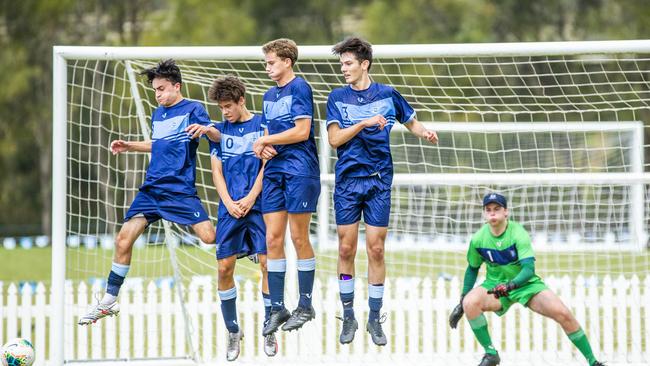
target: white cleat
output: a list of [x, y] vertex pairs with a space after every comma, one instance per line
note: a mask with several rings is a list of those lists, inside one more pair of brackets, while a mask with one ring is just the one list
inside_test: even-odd
[[240, 348], [241, 340], [243, 337], [243, 333], [241, 327], [237, 333], [228, 333], [227, 357], [227, 361], [233, 361], [237, 359], [240, 353]]
[[113, 303], [106, 305], [99, 303], [89, 312], [78, 320], [78, 325], [88, 325], [94, 323], [98, 320], [110, 316], [114, 316], [118, 314], [120, 310], [117, 301]]
[[264, 337], [264, 350], [265, 354], [269, 357], [272, 357], [276, 355], [278, 351], [278, 346], [276, 337], [275, 336], [275, 332]]

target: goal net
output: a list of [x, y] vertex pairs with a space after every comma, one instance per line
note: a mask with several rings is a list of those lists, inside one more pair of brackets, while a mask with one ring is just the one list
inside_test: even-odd
[[[536, 270], [576, 313], [598, 354], [616, 362], [650, 361], [650, 313], [650, 295], [650, 257], [647, 246], [650, 217], [650, 73], [650, 41], [521, 44], [375, 46], [371, 79], [395, 87], [416, 110], [418, 120], [439, 133], [438, 145], [419, 140], [399, 125], [394, 128], [390, 138], [395, 171], [389, 232], [386, 244], [387, 288], [386, 303], [388, 347], [377, 349], [361, 327], [352, 346], [338, 345], [339, 322], [335, 318], [340, 309], [336, 279], [337, 241], [332, 200], [336, 152], [326, 144], [325, 106], [329, 92], [344, 83], [330, 46], [301, 46], [295, 73], [307, 80], [313, 89], [315, 132], [320, 158], [322, 194], [310, 228], [312, 242], [317, 249], [316, 320], [297, 333], [279, 335], [280, 354], [270, 361], [263, 355], [261, 332], [263, 316], [258, 266], [241, 259], [236, 268], [239, 320], [246, 336], [240, 359], [252, 362], [299, 362], [307, 357], [324, 363], [393, 362], [428, 363], [434, 360], [476, 361], [482, 353], [466, 323], [453, 332], [445, 325], [449, 311], [458, 301], [469, 238], [483, 223], [481, 197], [491, 190], [508, 196], [511, 217], [530, 231], [536, 253]], [[238, 76], [247, 86], [247, 106], [252, 112], [261, 113], [262, 95], [273, 84], [264, 71], [261, 47], [114, 48], [92, 47], [55, 47], [54, 159], [53, 310], [62, 316], [54, 319], [50, 355], [52, 361], [162, 359], [220, 363], [225, 357], [226, 337], [216, 292], [216, 264], [214, 248], [201, 244], [188, 227], [162, 221], [150, 226], [135, 244], [132, 266], [120, 296], [123, 313], [87, 328], [75, 327], [76, 321], [103, 288], [111, 265], [113, 242], [124, 215], [145, 177], [149, 154], [128, 153], [113, 156], [109, 148], [111, 140], [149, 140], [151, 113], [157, 105], [149, 83], [137, 73], [163, 59], [176, 58], [183, 76], [183, 97], [203, 103], [214, 121], [222, 120], [218, 107], [207, 99], [207, 90], [215, 78], [229, 74]], [[488, 319], [505, 366], [532, 352], [544, 355], [544, 362], [583, 362], [556, 325], [519, 307], [506, 317]], [[197, 190], [214, 223], [219, 200], [212, 182], [207, 142], [202, 141], [197, 158]], [[356, 267], [358, 275], [355, 306], [360, 320], [367, 315], [365, 280], [367, 267], [362, 226]], [[296, 306], [295, 266], [287, 272], [287, 306]]]

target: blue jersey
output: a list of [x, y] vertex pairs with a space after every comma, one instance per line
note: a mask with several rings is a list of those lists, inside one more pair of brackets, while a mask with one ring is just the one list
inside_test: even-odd
[[337, 148], [338, 160], [336, 164], [336, 181], [348, 177], [365, 177], [377, 174], [392, 178], [393, 171], [392, 158], [390, 148], [390, 132], [395, 122], [405, 123], [411, 121], [415, 118], [415, 112], [405, 99], [392, 87], [373, 82], [367, 90], [357, 91], [348, 86], [335, 89], [329, 95], [327, 105], [327, 126], [335, 122], [343, 129], [379, 114], [383, 115], [388, 122], [382, 131], [376, 126], [365, 128], [347, 142]]
[[[262, 166], [262, 161], [255, 156], [253, 149], [253, 143], [264, 134], [261, 115], [254, 115], [249, 121], [233, 123], [226, 121], [214, 125], [221, 133], [221, 143], [210, 142], [211, 155], [217, 157], [222, 163], [222, 171], [230, 197], [235, 201], [244, 198], [251, 190]], [[225, 205], [219, 205], [219, 217], [229, 216]], [[258, 199], [252, 209], [260, 212], [260, 204]]]
[[185, 129], [190, 125], [196, 123], [206, 125], [211, 123], [209, 116], [203, 105], [197, 102], [184, 99], [170, 107], [159, 106], [152, 114], [152, 145], [151, 158], [144, 183], [140, 190], [147, 190], [154, 189], [172, 193], [177, 193], [191, 195], [196, 195], [195, 181], [196, 151], [199, 144], [198, 139], [191, 139]]
[[266, 162], [265, 173], [282, 173], [300, 176], [319, 177], [320, 173], [316, 145], [314, 137], [313, 106], [312, 92], [311, 88], [304, 79], [297, 77], [282, 87], [275, 86], [265, 93], [263, 99], [263, 127], [267, 128], [269, 135], [277, 134], [294, 127], [297, 119], [311, 118], [311, 127], [309, 137], [306, 141], [285, 145], [275, 145], [274, 147], [278, 153], [275, 157]]

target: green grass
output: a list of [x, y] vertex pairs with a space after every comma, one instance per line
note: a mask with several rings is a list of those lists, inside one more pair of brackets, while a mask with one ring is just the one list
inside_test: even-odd
[[[614, 276], [635, 274], [642, 276], [650, 275], [650, 252], [564, 252], [558, 253], [546, 252], [536, 253], [536, 271], [543, 277], [554, 275], [587, 276], [594, 275], [603, 276], [608, 274]], [[411, 276], [430, 277], [462, 275], [466, 266], [465, 253], [440, 251], [404, 252], [386, 252], [387, 273], [388, 277]], [[27, 250], [19, 248], [11, 250], [0, 248], [0, 256], [3, 262], [3, 267], [0, 271], [0, 282], [39, 281], [49, 284], [51, 276], [51, 247], [46, 248], [34, 248]], [[97, 277], [104, 278], [110, 270], [112, 250], [76, 248], [66, 250], [66, 277], [75, 281], [87, 280]], [[173, 272], [168, 250], [163, 246], [152, 246], [142, 249], [134, 249], [132, 267], [129, 276], [152, 278], [171, 276]], [[185, 278], [192, 274], [216, 276], [216, 262], [213, 251], [208, 252], [192, 246], [183, 246], [176, 250], [179, 267]], [[322, 280], [336, 274], [336, 253], [331, 251], [317, 253], [317, 274]], [[246, 259], [238, 260], [236, 275], [245, 278], [256, 279], [260, 277], [258, 267]], [[360, 251], [357, 255], [356, 268], [357, 276], [364, 277], [367, 270], [365, 253]]]

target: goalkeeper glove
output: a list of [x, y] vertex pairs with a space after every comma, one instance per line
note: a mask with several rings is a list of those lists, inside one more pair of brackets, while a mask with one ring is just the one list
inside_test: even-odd
[[499, 284], [486, 292], [489, 294], [493, 294], [497, 299], [501, 297], [507, 297], [509, 294], [509, 292], [517, 288], [517, 285], [512, 282], [507, 282], [509, 283], [505, 283]]
[[452, 329], [456, 329], [458, 323], [462, 317], [464, 313], [463, 306], [462, 302], [465, 295], [461, 296], [460, 303], [454, 308], [449, 317], [449, 324]]

